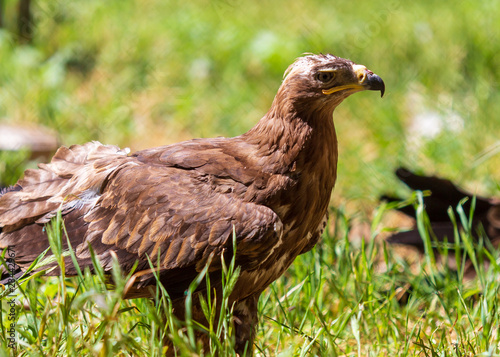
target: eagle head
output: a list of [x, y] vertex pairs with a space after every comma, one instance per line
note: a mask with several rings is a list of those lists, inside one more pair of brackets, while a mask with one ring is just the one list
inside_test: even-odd
[[349, 60], [328, 54], [321, 54], [319, 55], [308, 55], [299, 58], [289, 67], [285, 73], [283, 83], [277, 96], [285, 96], [290, 101], [298, 105], [306, 105], [310, 108], [312, 103], [316, 103], [320, 107], [333, 109], [341, 102], [350, 95], [357, 92], [367, 90], [375, 90], [380, 91], [383, 97], [385, 86], [383, 80], [364, 66], [356, 64]]

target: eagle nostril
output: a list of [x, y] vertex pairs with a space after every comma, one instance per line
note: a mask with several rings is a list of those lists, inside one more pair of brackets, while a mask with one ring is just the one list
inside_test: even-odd
[[366, 73], [364, 72], [360, 73], [357, 74], [359, 75], [357, 75], [359, 83], [363, 83], [365, 81], [366, 77]]

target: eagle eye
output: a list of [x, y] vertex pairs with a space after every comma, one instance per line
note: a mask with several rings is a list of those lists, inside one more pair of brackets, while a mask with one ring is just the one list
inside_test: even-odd
[[334, 73], [329, 71], [321, 71], [316, 74], [316, 79], [321, 82], [326, 83], [330, 81], [334, 78]]

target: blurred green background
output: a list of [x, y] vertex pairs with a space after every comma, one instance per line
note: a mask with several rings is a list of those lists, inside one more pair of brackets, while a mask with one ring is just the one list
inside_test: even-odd
[[[421, 172], [448, 177], [472, 192], [499, 196], [500, 162], [500, 0], [431, 1], [359, 0], [326, 1], [146, 0], [32, 0], [33, 36], [31, 42], [17, 33], [18, 0], [0, 0], [3, 26], [0, 30], [0, 124], [40, 124], [56, 131], [61, 144], [70, 145], [95, 140], [137, 150], [199, 137], [239, 135], [253, 126], [267, 112], [288, 65], [304, 53], [332, 53], [364, 65], [382, 77], [386, 84], [386, 95], [381, 100], [375, 92], [356, 93], [334, 112], [340, 149], [337, 185], [332, 198], [332, 206], [341, 208], [332, 217], [332, 226], [314, 252], [300, 256], [289, 272], [262, 295], [259, 311], [260, 319], [257, 342], [262, 355], [294, 355], [305, 354], [318, 336], [318, 351], [336, 351], [340, 355], [418, 355], [434, 353], [436, 342], [449, 355], [493, 354], [498, 343], [498, 314], [493, 313], [498, 305], [498, 265], [466, 288], [455, 282], [457, 273], [449, 270], [439, 275], [422, 264], [417, 269], [389, 255], [384, 246], [384, 264], [378, 264], [373, 242], [356, 250], [348, 239], [352, 231], [349, 218], [370, 218], [381, 193], [409, 194], [393, 176], [393, 170], [400, 164]], [[51, 298], [59, 283], [49, 280], [31, 289], [32, 313], [20, 308], [19, 332], [26, 351], [79, 354], [96, 351], [104, 344], [113, 345], [106, 355], [120, 356], [122, 345], [134, 352], [133, 337], [144, 351], [153, 344], [155, 307], [147, 301], [121, 302], [126, 310], [138, 305], [144, 327], [138, 325], [135, 309], [116, 318], [94, 302], [94, 295], [85, 295], [70, 306]], [[0, 152], [0, 184], [14, 184], [26, 167], [35, 165], [27, 152]], [[399, 306], [394, 298], [402, 284], [412, 283], [414, 297], [407, 306]], [[383, 209], [373, 219], [371, 237], [376, 236]], [[76, 280], [66, 283], [70, 292], [81, 289]], [[428, 276], [442, 284], [436, 287], [429, 285]], [[130, 331], [124, 334], [100, 334], [104, 331]], [[70, 339], [86, 331], [73, 346]], [[38, 291], [50, 297], [39, 299]], [[26, 345], [36, 340], [36, 347]]]
[[[32, 2], [34, 29], [32, 42], [22, 44], [16, 32], [17, 0], [3, 0], [4, 28], [0, 30], [0, 123], [39, 123], [56, 130], [62, 144], [69, 145], [95, 140], [136, 150], [198, 137], [239, 135], [254, 125], [269, 108], [287, 66], [303, 53], [332, 53], [364, 65], [382, 77], [386, 84], [386, 95], [382, 100], [373, 92], [357, 94], [342, 104], [334, 114], [340, 146], [339, 173], [333, 204], [351, 204], [356, 212], [370, 212], [382, 191], [404, 192], [392, 176], [393, 168], [402, 164], [421, 171], [451, 178], [474, 192], [489, 194], [497, 192], [500, 175], [500, 73], [500, 2], [496, 0], [476, 1], [421, 1], [407, 2], [391, 0], [335, 1], [247, 1], [225, 0], [212, 1], [108, 0], [36, 0]], [[3, 183], [14, 183], [20, 173], [18, 156], [3, 153], [0, 168]]]

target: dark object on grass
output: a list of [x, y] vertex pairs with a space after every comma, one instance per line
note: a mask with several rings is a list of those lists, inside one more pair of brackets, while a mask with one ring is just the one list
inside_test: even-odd
[[[473, 195], [455, 186], [451, 181], [433, 176], [420, 176], [404, 168], [398, 168], [396, 172], [397, 177], [412, 190], [431, 191], [431, 195], [423, 197], [426, 212], [429, 218], [433, 234], [432, 238], [441, 243], [448, 242], [449, 252], [447, 256], [439, 256], [435, 257], [453, 270], [457, 270], [457, 259], [453, 248], [455, 241], [453, 224], [448, 214], [449, 207], [453, 208], [458, 223], [460, 223], [456, 209], [462, 199], [467, 198], [466, 202], [462, 205], [464, 212], [468, 215], [470, 211]], [[482, 225], [492, 245], [496, 247], [500, 242], [500, 200], [476, 196], [476, 201], [472, 224], [473, 239], [477, 239], [477, 231]], [[415, 286], [405, 281], [397, 290], [395, 297], [401, 305], [406, 305], [410, 296], [418, 291], [417, 295], [439, 289], [428, 277]], [[396, 233], [388, 238], [387, 243], [398, 244], [417, 248], [421, 253], [425, 253], [424, 242], [417, 228], [408, 231]], [[473, 279], [476, 275], [476, 269], [468, 256], [461, 267], [463, 276], [457, 271], [456, 279]], [[412, 205], [398, 208], [403, 213], [415, 219], [415, 209]], [[383, 195], [382, 199], [391, 202], [403, 201], [403, 199]], [[486, 265], [490, 263], [485, 257], [479, 261]], [[438, 274], [436, 281], [444, 281]], [[434, 253], [439, 253], [440, 249], [434, 249]]]
[[[433, 176], [420, 176], [404, 168], [398, 168], [396, 172], [397, 177], [411, 189], [423, 191], [427, 190], [431, 191], [431, 195], [424, 198], [425, 209], [431, 223], [431, 226], [437, 240], [443, 243], [446, 239], [449, 243], [454, 243], [454, 228], [452, 223], [448, 214], [448, 208], [451, 206], [454, 210], [463, 198], [469, 198], [463, 205], [464, 213], [469, 214], [472, 201], [474, 195], [455, 186], [451, 181]], [[474, 234], [480, 223], [484, 228], [485, 232], [493, 243], [500, 241], [500, 201], [499, 199], [476, 196], [475, 210], [474, 211], [472, 225]], [[424, 243], [417, 229], [404, 232], [396, 233], [387, 239], [388, 243], [393, 243], [407, 245], [416, 247], [423, 252], [424, 248]], [[402, 212], [409, 216], [415, 218], [415, 210], [413, 206], [408, 206], [398, 209]], [[403, 199], [386, 196], [381, 198], [388, 201], [400, 201]], [[459, 222], [458, 215], [455, 214]]]
[[[133, 284], [126, 293], [127, 298], [152, 297], [156, 281], [147, 258], [159, 266], [159, 279], [172, 299], [175, 313], [182, 320], [185, 311], [184, 304], [185, 290], [208, 262], [211, 285], [221, 297], [221, 257], [228, 263], [233, 255], [233, 229], [236, 237], [236, 265], [242, 269], [228, 305], [234, 304], [236, 348], [240, 354], [247, 348], [251, 350], [257, 318], [257, 301], [262, 291], [285, 271], [297, 256], [313, 248], [325, 228], [330, 195], [336, 179], [337, 163], [337, 142], [332, 116], [335, 107], [351, 94], [364, 90], [384, 91], [384, 81], [364, 67], [331, 55], [311, 55], [300, 58], [290, 67], [269, 111], [256, 126], [243, 135], [231, 138], [197, 139], [129, 154], [115, 146], [106, 146], [96, 142], [60, 148], [48, 165], [40, 164], [38, 170], [28, 170], [18, 184], [23, 189], [5, 194], [0, 198], [1, 247], [15, 246], [17, 264], [24, 268], [49, 246], [43, 228], [61, 207], [65, 226], [80, 265], [93, 268], [88, 246], [91, 245], [106, 272], [112, 269], [112, 254], [116, 256], [123, 270], [127, 272], [138, 262]], [[196, 298], [193, 307], [193, 318], [202, 323], [207, 322]], [[77, 274], [69, 256], [66, 260], [66, 274]], [[197, 291], [204, 294], [205, 285], [201, 284]]]
[[0, 124], [0, 151], [12, 151], [25, 150], [29, 152], [31, 159], [41, 159], [48, 160], [56, 151], [59, 145], [57, 138], [54, 132], [42, 126], [24, 125]]

